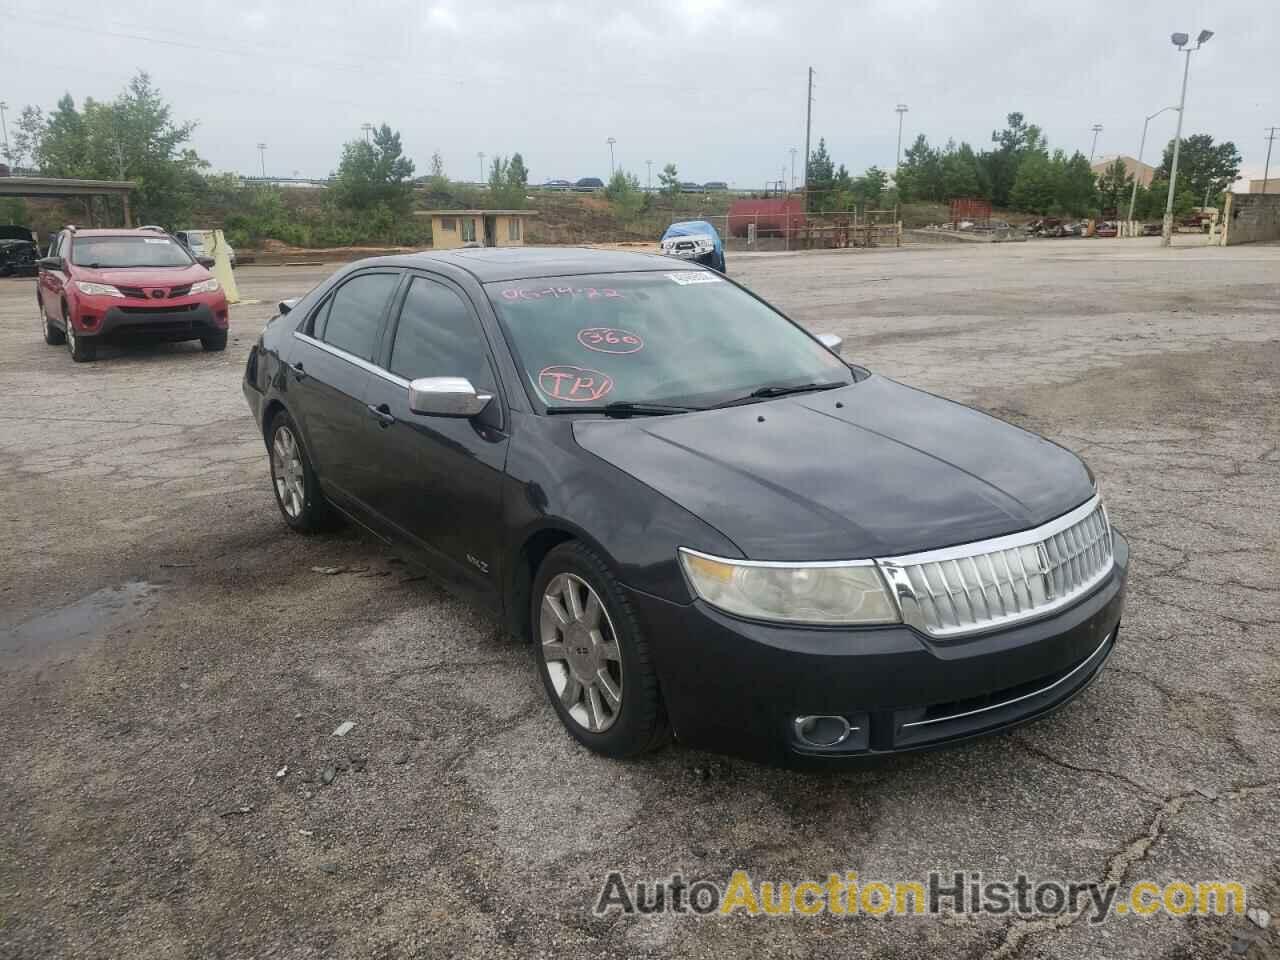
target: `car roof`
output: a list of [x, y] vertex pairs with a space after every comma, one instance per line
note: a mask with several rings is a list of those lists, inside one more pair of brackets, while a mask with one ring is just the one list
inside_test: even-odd
[[556, 276], [628, 272], [705, 270], [702, 266], [691, 262], [657, 255], [611, 250], [565, 247], [511, 247], [507, 248], [467, 248], [423, 252], [411, 255], [377, 258], [377, 262], [406, 266], [424, 267], [434, 263], [445, 264], [467, 271], [482, 283]]
[[113, 229], [103, 228], [81, 229], [77, 228], [74, 232], [75, 237], [99, 237], [122, 236], [157, 237], [158, 231], [145, 229], [129, 229], [119, 228]]

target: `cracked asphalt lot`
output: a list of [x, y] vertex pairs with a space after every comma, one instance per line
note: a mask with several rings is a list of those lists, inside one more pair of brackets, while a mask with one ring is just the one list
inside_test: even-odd
[[888, 375], [986, 409], [1077, 449], [1098, 474], [1113, 522], [1129, 536], [1134, 557], [1121, 642], [1098, 682], [1062, 712], [1009, 734], [828, 776], [779, 771], [672, 747], [636, 763], [606, 762], [577, 747], [544, 704], [529, 651], [503, 635], [487, 612], [463, 605], [354, 531], [307, 539], [287, 532], [270, 497], [265, 453], [240, 393], [241, 364], [276, 299], [305, 291], [327, 269], [243, 267], [242, 295], [225, 355], [185, 345], [106, 351], [96, 364], [78, 365], [39, 338], [32, 280], [0, 282], [0, 957], [481, 957], [578, 956], [1199, 957], [1280, 955], [1280, 929], [1260, 930], [1242, 917], [1118, 919], [1092, 926], [1082, 917], [794, 918], [592, 917], [591, 908], [609, 870], [635, 880], [682, 875], [724, 882], [741, 867], [758, 879], [921, 879], [932, 869], [1069, 881], [1234, 879], [1248, 885], [1251, 904], [1280, 911], [1280, 246], [1160, 250], [1152, 241], [1070, 241], [730, 259], [732, 273], [814, 329], [846, 335], [846, 354]]

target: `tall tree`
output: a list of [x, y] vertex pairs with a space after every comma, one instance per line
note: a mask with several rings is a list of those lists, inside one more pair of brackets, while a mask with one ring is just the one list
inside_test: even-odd
[[811, 211], [830, 209], [827, 205], [831, 203], [829, 197], [835, 185], [835, 167], [826, 147], [824, 138], [820, 138], [818, 146], [809, 159], [807, 171], [808, 195], [807, 208]]
[[1003, 130], [993, 131], [991, 140], [999, 146], [994, 151], [985, 151], [980, 158], [981, 172], [980, 178], [988, 191], [988, 197], [995, 207], [1008, 207], [1013, 186], [1023, 160], [1030, 153], [1048, 153], [1040, 126], [1027, 123], [1022, 113], [1014, 112], [1007, 115], [1007, 127]]
[[46, 176], [130, 180], [139, 183], [133, 206], [141, 220], [176, 227], [189, 212], [202, 183], [200, 172], [208, 166], [188, 145], [196, 124], [192, 122], [179, 123], [173, 120], [171, 108], [145, 72], [138, 72], [115, 100], [103, 103], [88, 97], [79, 111], [71, 95], [66, 93], [46, 120], [38, 108], [24, 108], [20, 122], [21, 147]]
[[344, 145], [333, 188], [337, 204], [351, 209], [368, 210], [380, 206], [399, 214], [407, 213], [412, 208], [412, 188], [413, 162], [404, 156], [400, 135], [384, 123], [374, 131], [372, 142], [353, 140]]
[[676, 163], [667, 163], [659, 174], [660, 192], [670, 200], [674, 200], [680, 194], [680, 183]]
[[[1215, 145], [1213, 137], [1207, 134], [1197, 134], [1183, 139], [1179, 150], [1178, 193], [1185, 187], [1199, 205], [1207, 194], [1211, 199], [1225, 190], [1239, 177], [1241, 157], [1233, 142], [1228, 141]], [[1170, 140], [1165, 149], [1158, 176], [1166, 182], [1170, 179], [1174, 141]]]
[[1127, 215], [1127, 205], [1132, 192], [1134, 178], [1121, 158], [1117, 158], [1105, 168], [1098, 180], [1098, 186], [1100, 205], [1104, 210], [1113, 209]]

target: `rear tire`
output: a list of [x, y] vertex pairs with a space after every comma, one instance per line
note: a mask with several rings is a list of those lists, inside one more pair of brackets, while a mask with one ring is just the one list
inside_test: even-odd
[[568, 542], [551, 550], [541, 564], [532, 588], [530, 627], [539, 672], [550, 701], [569, 733], [590, 750], [612, 758], [633, 757], [666, 745], [670, 738], [670, 729], [649, 650], [635, 614], [615, 577], [598, 555], [579, 542]]
[[199, 338], [204, 351], [215, 352], [220, 352], [225, 350], [227, 344], [228, 336], [227, 331], [220, 331], [220, 332]]
[[69, 352], [73, 360], [78, 363], [89, 362], [96, 359], [97, 349], [96, 341], [76, 334], [67, 309], [64, 304], [63, 311], [63, 317], [65, 326], [64, 337]]
[[312, 533], [326, 528], [330, 523], [332, 512], [320, 491], [319, 482], [302, 442], [297, 426], [286, 411], [281, 410], [273, 417], [267, 433], [267, 440], [272, 487], [277, 504], [286, 523], [293, 529], [303, 533]]

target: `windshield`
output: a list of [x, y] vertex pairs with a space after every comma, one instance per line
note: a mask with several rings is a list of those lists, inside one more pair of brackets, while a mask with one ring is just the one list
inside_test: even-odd
[[72, 243], [72, 262], [77, 265], [98, 268], [166, 267], [187, 267], [194, 261], [181, 245], [167, 237], [119, 236], [77, 237]]
[[848, 366], [777, 312], [713, 272], [680, 271], [560, 277], [491, 283], [485, 286], [533, 395], [550, 408], [572, 409], [576, 406], [599, 406], [617, 401], [707, 406], [747, 396], [758, 388], [853, 382]]

